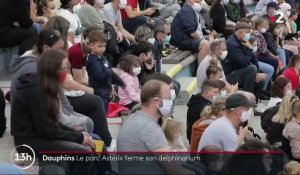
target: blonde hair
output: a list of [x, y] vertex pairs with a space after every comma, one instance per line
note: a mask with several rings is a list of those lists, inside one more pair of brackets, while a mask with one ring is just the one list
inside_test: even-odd
[[300, 163], [299, 163], [295, 161], [291, 161], [285, 165], [283, 171], [283, 173], [281, 174], [286, 175], [300, 175]]
[[225, 109], [225, 105], [227, 97], [225, 96], [219, 96], [216, 98], [217, 99], [213, 101], [212, 106], [208, 106], [204, 107], [204, 108], [201, 113], [200, 115], [202, 120], [202, 121], [207, 119], [211, 117], [212, 116], [218, 116], [220, 111], [224, 109]]
[[283, 98], [278, 111], [274, 117], [272, 119], [273, 122], [281, 124], [285, 124], [291, 120], [292, 116], [292, 104], [294, 100], [299, 99], [295, 96], [286, 96]]
[[180, 122], [171, 118], [167, 117], [163, 117], [162, 120], [162, 126], [161, 126], [166, 137], [166, 138], [170, 145], [172, 145], [174, 144], [176, 140], [176, 136], [179, 135], [183, 135], [184, 133], [184, 128], [183, 123]]

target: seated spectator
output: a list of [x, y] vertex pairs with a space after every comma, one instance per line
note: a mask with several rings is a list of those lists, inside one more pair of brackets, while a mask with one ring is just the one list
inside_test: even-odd
[[172, 150], [182, 152], [186, 152], [187, 150], [183, 142], [184, 128], [183, 123], [179, 122], [174, 119], [166, 117], [163, 117], [162, 126], [161, 124], [162, 130], [163, 130], [167, 140]]
[[179, 4], [178, 5], [178, 0], [154, 0], [154, 1], [158, 7], [158, 8], [160, 15], [159, 15], [162, 19], [166, 20], [167, 23], [170, 24], [172, 23], [175, 16], [181, 8]]
[[278, 3], [277, 0], [260, 0], [255, 7], [255, 14], [261, 17], [265, 15], [267, 11], [267, 6], [269, 2], [275, 2], [276, 4]]
[[300, 55], [294, 55], [291, 59], [288, 65], [286, 70], [284, 71], [282, 75], [287, 78], [290, 82], [292, 86], [292, 90], [295, 91], [299, 85], [299, 77], [300, 61]]
[[47, 21], [47, 18], [42, 16], [40, 16], [37, 14], [38, 8], [37, 10], [39, 2], [36, 0], [30, 0], [30, 17], [33, 22], [33, 26], [37, 31], [39, 33]]
[[[198, 150], [200, 150], [204, 147], [210, 145], [215, 145], [221, 148], [225, 151], [235, 151], [239, 145], [243, 144], [245, 135], [249, 127], [239, 128], [240, 124], [245, 122], [249, 119], [250, 115], [250, 108], [254, 106], [255, 104], [247, 99], [245, 95], [239, 94], [233, 94], [226, 99], [225, 106], [227, 114], [220, 118], [215, 121], [206, 128], [201, 138], [199, 143]], [[237, 131], [235, 130], [240, 129]]]
[[256, 58], [252, 51], [253, 47], [249, 42], [249, 40], [251, 37], [250, 32], [251, 26], [246, 23], [241, 22], [236, 24], [235, 33], [230, 36], [227, 40], [227, 46], [228, 54], [226, 58], [221, 61], [224, 72], [225, 73], [227, 82], [231, 84], [236, 84], [237, 82], [239, 86], [243, 90], [249, 92], [254, 93], [257, 98], [267, 98], [262, 94], [262, 90], [264, 83], [264, 79], [265, 77], [258, 73], [259, 69], [258, 63]]
[[191, 141], [192, 127], [195, 122], [201, 117], [200, 115], [205, 106], [211, 106], [214, 97], [218, 96], [220, 92], [219, 91], [219, 85], [213, 80], [207, 80], [203, 82], [201, 89], [201, 93], [195, 94], [197, 95], [192, 95], [187, 105], [188, 106], [187, 115], [187, 125], [186, 129], [187, 133], [187, 137], [190, 143]]
[[213, 25], [212, 25], [214, 30], [218, 33], [220, 33], [226, 36], [227, 35], [226, 28], [226, 15], [225, 17], [226, 11], [224, 5], [222, 5], [220, 0], [214, 0], [212, 4], [211, 5], [210, 12], [210, 16], [212, 19]]
[[[242, 145], [235, 151], [239, 154], [232, 154], [232, 155], [225, 163], [222, 169], [220, 174], [223, 175], [235, 174], [252, 175], [269, 175], [271, 169], [272, 161], [273, 163], [272, 158], [270, 154], [267, 153], [271, 151], [271, 147], [269, 145], [257, 140], [252, 140]], [[264, 154], [260, 153], [261, 154], [241, 154], [241, 152], [265, 152]]]
[[240, 0], [231, 0], [225, 7], [227, 15], [227, 18], [233, 22], [237, 22], [241, 19], [242, 15], [242, 11], [240, 5]]
[[283, 172], [281, 173], [284, 175], [299, 175], [300, 173], [300, 163], [296, 161], [291, 161], [285, 165], [284, 168]]
[[[207, 42], [202, 35], [201, 37], [197, 31], [198, 27], [198, 25], [197, 16], [194, 9], [193, 8], [194, 4], [194, 0], [187, 0], [185, 5], [182, 8], [176, 15], [171, 26], [171, 35], [170, 44], [171, 44], [183, 50], [190, 50], [194, 52], [199, 52], [198, 55], [198, 63], [200, 63], [205, 56], [209, 53], [209, 50]], [[196, 3], [201, 1], [198, 0], [196, 1]]]
[[68, 31], [70, 27], [70, 23], [64, 18], [60, 16], [55, 16], [50, 18], [49, 18], [47, 23], [46, 23], [44, 28], [47, 29], [55, 30], [59, 31], [60, 34], [64, 42], [64, 50], [66, 50], [72, 46], [72, 44], [70, 40], [69, 41]]
[[223, 77], [223, 73], [224, 75], [223, 69], [217, 66], [210, 66], [206, 69], [206, 73], [207, 79], [216, 80], [222, 79]]
[[73, 77], [74, 80], [84, 85], [88, 85], [88, 78], [85, 63], [85, 57], [90, 53], [90, 49], [88, 45], [88, 35], [93, 31], [98, 30], [98, 28], [96, 27], [92, 27], [85, 29], [82, 35], [81, 42], [74, 45], [68, 49], [68, 58], [71, 66], [71, 70]]
[[98, 27], [98, 30], [104, 31], [104, 24], [103, 22], [104, 16], [99, 13], [98, 12], [94, 6], [95, 6], [95, 0], [88, 0], [83, 4], [82, 4], [80, 9], [78, 12], [78, 16], [82, 25], [82, 30], [84, 30], [90, 27]]
[[37, 4], [37, 15], [42, 17], [46, 17], [44, 18], [49, 19], [51, 17], [56, 16], [57, 10], [57, 8], [55, 2], [51, 0], [40, 0]]
[[140, 83], [142, 86], [155, 71], [154, 54], [153, 45], [146, 41], [140, 41], [131, 47], [129, 53], [138, 57], [141, 61], [141, 72], [138, 77]]
[[296, 23], [295, 21], [297, 20], [298, 16], [298, 11], [296, 9], [292, 9], [290, 12], [290, 13], [291, 14], [287, 13], [288, 17], [288, 22], [290, 25], [290, 29], [292, 33], [296, 33], [298, 32], [298, 28]]
[[285, 126], [292, 118], [292, 113], [291, 108], [292, 110], [292, 105], [293, 101], [297, 100], [297, 97], [293, 96], [285, 96], [282, 100], [278, 112], [273, 116], [272, 121], [269, 126], [266, 137], [269, 143], [272, 145], [274, 144], [275, 145], [278, 141], [279, 143], [283, 141], [282, 132]]
[[6, 120], [7, 120], [5, 116], [5, 104], [6, 106], [5, 101], [4, 94], [1, 88], [0, 91], [0, 138], [2, 137], [6, 129]]
[[147, 23], [147, 18], [144, 16], [151, 16], [155, 11], [156, 10], [152, 7], [146, 9], [142, 11], [139, 11], [139, 4], [138, 0], [128, 0], [127, 3], [127, 4], [124, 9], [121, 9], [121, 14], [124, 28], [129, 32], [129, 33], [134, 34], [137, 28]]
[[271, 93], [270, 91], [271, 96], [270, 101], [269, 100], [267, 108], [270, 108], [278, 104], [279, 103], [281, 103], [283, 97], [287, 95], [292, 96], [293, 96], [293, 93], [291, 89], [291, 84], [288, 79], [287, 79], [284, 77], [277, 77], [271, 87]]
[[[107, 121], [102, 99], [94, 95], [94, 90], [91, 88], [78, 83], [71, 78], [70, 74], [67, 74], [64, 82], [62, 85], [63, 89], [82, 91], [78, 94], [74, 96], [67, 96], [68, 99], [75, 112], [82, 114], [89, 117], [93, 120], [94, 124], [94, 133], [100, 136], [104, 141], [106, 146], [108, 147], [112, 145], [108, 150], [112, 150], [117, 146], [110, 143], [115, 143], [115, 140], [113, 140], [110, 133], [108, 129]], [[40, 32], [35, 49], [27, 52], [21, 57], [17, 57], [13, 58], [12, 62], [11, 67], [13, 74], [11, 82], [11, 102], [13, 102], [16, 89], [15, 85], [18, 84], [18, 78], [22, 75], [30, 73], [37, 73], [37, 61], [42, 53], [50, 48], [64, 50], [64, 43], [62, 38], [58, 33], [48, 29], [45, 29]]]
[[142, 26], [138, 27], [134, 35], [135, 35], [135, 38], [136, 42], [143, 41], [147, 41], [151, 43], [152, 44], [154, 44], [155, 40], [153, 37], [154, 37], [154, 32], [147, 26]]
[[[200, 159], [201, 161], [207, 169], [207, 174], [218, 174], [221, 169], [222, 169], [224, 162], [222, 152], [221, 154], [222, 150], [220, 147], [213, 145], [208, 145], [210, 146], [206, 146], [199, 152], [203, 152], [200, 154], [199, 153]], [[215, 152], [220, 152], [220, 154], [219, 154]], [[214, 153], [209, 153], [212, 152]]]
[[[19, 82], [15, 85], [18, 90], [15, 94], [15, 98], [12, 103], [11, 123], [12, 134], [14, 137], [14, 142], [16, 147], [24, 144], [28, 145], [37, 153], [44, 150], [53, 151], [80, 151], [89, 153], [95, 146], [93, 139], [88, 135], [90, 134], [80, 131], [76, 131], [60, 124], [58, 120], [59, 108], [59, 99], [52, 94], [58, 94], [59, 92], [61, 80], [57, 77], [61, 69], [63, 69], [62, 64], [65, 55], [63, 52], [56, 50], [48, 50], [40, 56], [40, 60], [38, 64], [38, 74], [43, 76], [39, 76], [36, 74], [26, 74], [19, 77]], [[71, 166], [70, 173], [80, 173], [89, 174], [94, 171], [93, 166], [99, 166], [105, 170], [111, 167], [103, 167], [103, 163], [96, 165], [91, 165], [83, 163], [70, 162]], [[48, 81], [52, 81], [51, 85], [49, 85]], [[99, 173], [103, 173], [106, 171], [98, 172]]]
[[297, 100], [293, 102], [291, 110], [291, 121], [288, 122], [284, 128], [282, 133], [285, 138], [289, 140], [291, 148], [291, 151], [293, 158], [298, 159], [300, 159], [299, 140], [299, 135], [300, 129], [299, 125], [300, 115], [300, 100]]
[[118, 68], [121, 70], [118, 76], [123, 80], [126, 86], [125, 88], [119, 87], [118, 90], [118, 95], [120, 99], [120, 104], [125, 106], [126, 107], [131, 110], [132, 108], [140, 102], [140, 94], [141, 90], [140, 89], [140, 85], [137, 76], [140, 74], [141, 70], [140, 61], [138, 57], [131, 55], [127, 55], [122, 58], [122, 59], [120, 63], [118, 64]]
[[105, 52], [107, 40], [106, 36], [99, 30], [96, 30], [91, 32], [88, 38], [89, 40], [89, 46], [91, 50], [91, 53], [87, 56], [86, 63], [86, 69], [88, 74], [89, 80], [89, 85], [94, 89], [94, 93], [102, 98], [104, 104], [104, 108], [106, 112], [107, 111], [110, 100], [113, 90], [112, 84], [115, 83], [119, 85], [122, 85], [123, 88], [125, 88], [123, 81], [114, 73], [113, 72], [111, 67], [105, 56], [103, 56], [104, 51]]
[[32, 48], [36, 41], [37, 35], [37, 31], [33, 27], [33, 22], [30, 16], [30, 5], [29, 1], [0, 1], [0, 36], [2, 41], [0, 43], [0, 48], [3, 48], [19, 46], [18, 55], [21, 55]]
[[118, 42], [122, 42], [123, 41], [123, 37], [133, 43], [135, 42], [135, 40], [134, 35], [133, 35], [126, 30], [123, 26], [122, 21], [121, 12], [120, 10], [125, 8], [127, 3], [127, 0], [113, 0], [113, 1], [105, 5], [103, 9], [104, 11], [104, 20], [114, 26], [116, 31], [118, 35]]
[[73, 8], [74, 6], [79, 4], [78, 1], [66, 0], [60, 0], [61, 4], [61, 8], [57, 13], [57, 15], [62, 17], [66, 19], [70, 24], [70, 26], [68, 30], [68, 38], [71, 42], [73, 44], [79, 43], [81, 39], [82, 27], [81, 23], [78, 16], [73, 12]]
[[[257, 51], [253, 50], [257, 57], [260, 70], [266, 73], [267, 73], [267, 77], [265, 81], [265, 84], [263, 89], [266, 91], [268, 85], [272, 78], [273, 77], [275, 78], [279, 63], [279, 59], [285, 59], [285, 55], [284, 54], [284, 58], [279, 58], [278, 55], [274, 55], [271, 51], [269, 51], [267, 47], [267, 43], [263, 35], [262, 34], [269, 30], [269, 24], [266, 20], [262, 18], [258, 18], [255, 22], [255, 31], [251, 33], [252, 38], [257, 42]], [[282, 60], [282, 62], [286, 62], [286, 60]]]
[[154, 56], [155, 62], [156, 72], [161, 72], [162, 57], [162, 53], [164, 45], [162, 44], [167, 43], [168, 43], [170, 38], [170, 26], [164, 22], [158, 21], [155, 25], [153, 30], [154, 32], [154, 40], [155, 38], [154, 47]]
[[[124, 152], [124, 151], [145, 152], [168, 152], [172, 151], [171, 147], [170, 147], [162, 129], [158, 124], [157, 120], [163, 116], [166, 116], [168, 112], [171, 108], [170, 104], [172, 104], [171, 96], [170, 91], [170, 87], [166, 84], [160, 81], [154, 80], [150, 80], [142, 87], [141, 92], [141, 101], [142, 105], [141, 110], [136, 112], [130, 116], [122, 126], [120, 130], [118, 138], [117, 151]], [[170, 163], [165, 162], [161, 165], [159, 161], [154, 161], [149, 164], [145, 164], [145, 162], [135, 161], [134, 163], [126, 161], [120, 161], [119, 164], [119, 172], [122, 174], [142, 174], [146, 172], [149, 172], [157, 174], [163, 174], [167, 173], [174, 174], [183, 174], [181, 167], [174, 162]]]
[[275, 11], [279, 9], [278, 3], [276, 2], [272, 2], [272, 1], [268, 3], [266, 9], [266, 14], [262, 16], [265, 18], [269, 20], [270, 22], [275, 23], [276, 21], [276, 17], [277, 13], [276, 15], [277, 11]]
[[205, 106], [200, 115], [201, 118], [194, 123], [192, 128], [191, 143], [190, 151], [193, 152], [197, 152], [199, 142], [201, 138], [203, 133], [208, 126], [217, 119], [225, 115], [225, 107], [226, 97], [220, 96], [219, 96], [212, 102], [212, 106]]

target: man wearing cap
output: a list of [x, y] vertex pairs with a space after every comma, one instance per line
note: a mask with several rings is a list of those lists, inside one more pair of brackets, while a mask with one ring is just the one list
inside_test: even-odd
[[257, 74], [259, 70], [258, 62], [252, 50], [253, 48], [249, 41], [251, 37], [250, 32], [251, 27], [248, 23], [242, 22], [238, 22], [235, 28], [235, 33], [228, 38], [226, 43], [227, 47], [228, 53], [227, 57], [221, 60], [221, 63], [226, 77], [227, 83], [234, 84], [238, 83], [240, 88], [245, 91], [249, 92], [254, 93], [257, 98], [261, 97], [264, 84], [264, 80], [265, 76], [261, 76], [261, 74]]
[[[218, 119], [208, 126], [205, 130], [199, 142], [198, 151], [205, 147], [209, 145], [213, 145], [221, 147], [223, 151], [235, 151], [239, 145], [243, 144], [245, 135], [249, 127], [243, 127], [245, 128], [240, 127], [241, 123], [246, 122], [249, 118], [250, 112], [250, 108], [254, 106], [255, 104], [249, 100], [242, 94], [237, 93], [230, 96], [226, 99], [225, 105], [227, 113], [226, 115]], [[236, 134], [239, 133], [239, 135]]]

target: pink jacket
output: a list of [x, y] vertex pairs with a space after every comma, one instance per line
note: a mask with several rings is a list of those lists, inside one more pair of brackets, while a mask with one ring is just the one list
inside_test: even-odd
[[133, 102], [140, 102], [140, 96], [141, 90], [139, 84], [139, 82], [137, 76], [133, 75], [131, 75], [123, 71], [120, 71], [119, 76], [124, 82], [126, 85], [126, 89], [119, 87], [118, 91], [118, 95], [120, 99], [120, 104], [125, 105], [127, 105]]

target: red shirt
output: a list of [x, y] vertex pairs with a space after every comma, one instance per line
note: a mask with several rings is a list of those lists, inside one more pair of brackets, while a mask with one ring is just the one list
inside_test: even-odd
[[85, 60], [83, 56], [83, 53], [81, 49], [81, 43], [78, 43], [74, 45], [70, 48], [69, 47], [68, 54], [68, 58], [72, 68], [79, 69], [81, 69], [84, 65], [85, 67]]
[[287, 68], [283, 73], [282, 75], [287, 78], [290, 82], [292, 86], [292, 90], [296, 90], [299, 84], [299, 74], [298, 76], [294, 68], [290, 67], [292, 68]]
[[[127, 5], [125, 6], [131, 6], [133, 10], [137, 8], [138, 4], [138, 0], [127, 0]], [[122, 20], [128, 19], [129, 18], [125, 10], [126, 9], [122, 9], [120, 10], [121, 12]]]

